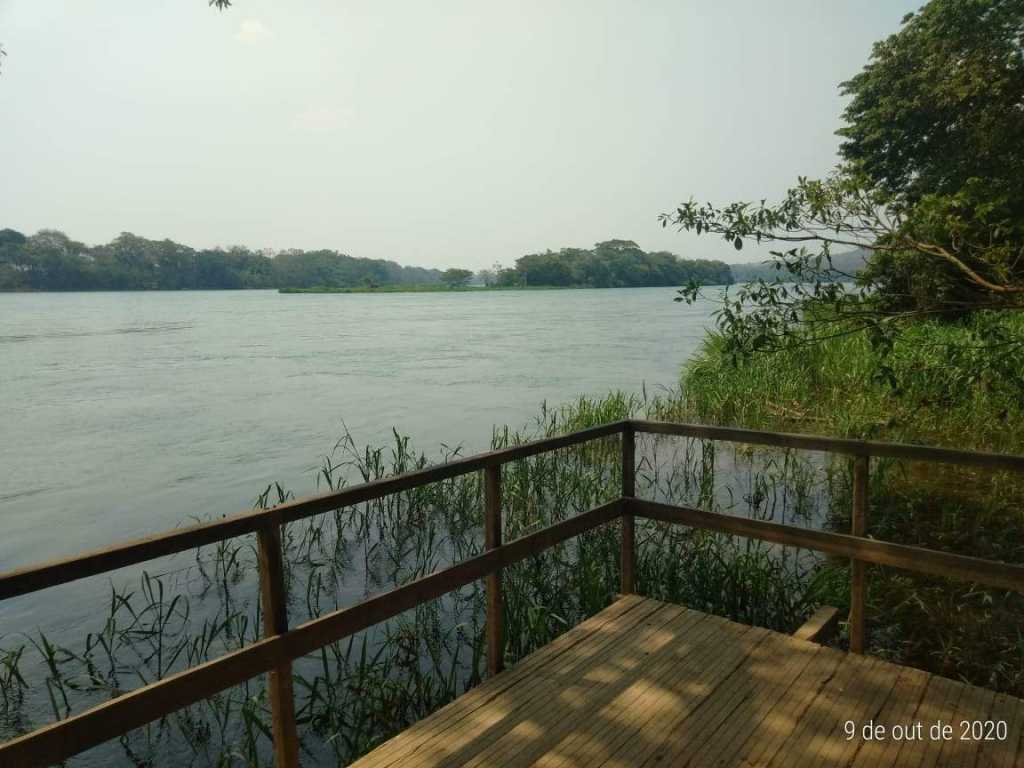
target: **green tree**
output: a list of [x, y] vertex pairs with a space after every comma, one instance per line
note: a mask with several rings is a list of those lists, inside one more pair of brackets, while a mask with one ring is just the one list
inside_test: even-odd
[[472, 271], [464, 269], [455, 268], [451, 268], [444, 271], [441, 275], [441, 281], [448, 286], [452, 288], [466, 287], [473, 276]]
[[12, 229], [1, 229], [0, 234], [0, 290], [15, 290], [27, 288], [26, 261], [24, 253], [24, 246], [27, 240], [24, 234]]
[[151, 240], [129, 233], [122, 233], [110, 243], [91, 247], [73, 240], [57, 230], [43, 230], [30, 237], [9, 229], [0, 231], [0, 290], [144, 290], [233, 289], [287, 287], [352, 287], [362, 285], [419, 284], [439, 283], [441, 273], [437, 270], [401, 266], [394, 262], [354, 257], [328, 250], [313, 251], [287, 250], [277, 255], [236, 246], [198, 251], [169, 239]]
[[[787, 249], [771, 251], [777, 279], [756, 281], [723, 303], [718, 319], [731, 351], [742, 353], [816, 341], [840, 333], [868, 332], [881, 345], [889, 344], [904, 322], [923, 316], [955, 317], [980, 309], [1016, 310], [1024, 308], [1024, 75], [1024, 5], [1018, 0], [932, 0], [920, 12], [906, 16], [899, 32], [876, 44], [864, 70], [839, 87], [852, 99], [844, 115], [847, 125], [840, 130], [843, 164], [826, 180], [800, 179], [779, 204], [736, 202], [720, 207], [689, 202], [662, 216], [662, 224], [701, 235], [720, 235], [738, 250], [746, 242], [782, 244]], [[868, 249], [868, 267], [857, 275], [858, 286], [833, 281], [832, 249]], [[688, 288], [679, 298], [691, 301], [697, 292]]]
[[728, 265], [721, 261], [687, 260], [668, 252], [645, 253], [635, 242], [626, 240], [609, 240], [595, 245], [592, 249], [568, 248], [523, 256], [517, 260], [514, 272], [503, 270], [498, 271], [498, 283], [508, 285], [611, 287], [678, 286], [692, 282], [702, 284], [730, 284], [733, 276]]

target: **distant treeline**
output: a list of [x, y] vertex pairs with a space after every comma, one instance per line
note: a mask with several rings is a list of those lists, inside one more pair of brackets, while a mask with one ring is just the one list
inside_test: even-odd
[[440, 283], [440, 270], [401, 266], [391, 261], [353, 257], [330, 250], [305, 251], [285, 250], [273, 255], [237, 246], [226, 249], [196, 250], [170, 240], [154, 241], [125, 232], [108, 244], [90, 247], [54, 230], [43, 230], [29, 237], [10, 229], [2, 229], [0, 233], [0, 290], [38, 290], [43, 291], [228, 289], [333, 286], [366, 286]]
[[731, 284], [733, 280], [729, 265], [721, 261], [684, 259], [667, 251], [645, 252], [635, 242], [626, 240], [612, 240], [596, 244], [592, 249], [569, 248], [527, 255], [517, 259], [514, 268], [496, 268], [482, 273], [484, 282], [504, 286], [549, 286], [628, 287], [678, 286], [694, 281], [707, 285]]
[[[40, 291], [313, 288], [370, 289], [401, 286], [465, 285], [474, 275], [467, 270], [442, 270], [402, 266], [393, 261], [354, 257], [331, 250], [256, 251], [241, 246], [197, 250], [170, 240], [151, 240], [125, 232], [106, 245], [88, 246], [56, 230], [42, 230], [30, 237], [9, 228], [0, 230], [0, 290], [36, 290]], [[524, 255], [510, 269], [499, 265], [477, 272], [475, 283], [499, 287], [632, 287], [681, 286], [693, 281], [706, 285], [723, 285], [755, 279], [783, 277], [769, 265], [753, 264], [729, 265], [722, 261], [685, 259], [666, 251], [645, 252], [632, 240], [608, 240], [589, 249], [571, 248]], [[853, 274], [863, 266], [863, 253], [853, 252], [833, 257], [837, 269]]]
[[[750, 282], [759, 279], [770, 281], [778, 279], [786, 280], [788, 275], [785, 271], [775, 268], [780, 262], [776, 260], [771, 260], [764, 262], [756, 262], [730, 265], [735, 282], [740, 283]], [[856, 249], [846, 252], [833, 254], [831, 275], [832, 281], [842, 281], [849, 280], [865, 267], [866, 259], [870, 252], [865, 249]], [[824, 274], [823, 279], [827, 278], [829, 274]]]

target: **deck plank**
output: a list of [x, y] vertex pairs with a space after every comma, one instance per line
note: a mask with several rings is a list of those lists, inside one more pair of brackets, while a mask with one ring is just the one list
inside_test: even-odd
[[737, 752], [736, 764], [745, 766], [766, 765], [770, 763], [786, 740], [802, 720], [807, 710], [823, 688], [835, 676], [844, 655], [831, 649], [823, 648], [815, 656], [805, 669], [787, 690], [774, 710], [762, 722], [757, 730], [750, 733]]
[[[592, 661], [649, 616], [661, 609], [656, 603], [636, 596], [626, 596], [608, 608], [560, 636], [515, 666], [484, 682], [446, 706], [402, 732], [353, 764], [353, 768], [389, 768], [431, 741], [457, 739], [481, 723], [473, 718], [477, 711], [489, 706], [492, 710], [513, 712], [515, 703], [510, 699], [528, 694], [551, 678], [568, 674]], [[498, 712], [492, 711], [487, 718], [496, 716]]]
[[611, 655], [603, 666], [590, 669], [583, 679], [569, 684], [538, 700], [526, 715], [464, 765], [468, 768], [480, 765], [522, 766], [530, 764], [551, 750], [564, 738], [590, 721], [597, 709], [631, 685], [635, 671], [681, 637], [689, 633], [694, 641], [682, 645], [683, 652], [699, 651], [703, 646], [702, 642], [711, 632], [710, 623], [695, 612], [685, 612], [672, 622], [654, 627], [651, 632], [640, 635]]
[[[625, 768], [633, 766], [696, 768], [841, 765], [865, 768], [947, 766], [1006, 768], [1017, 765], [1024, 742], [1024, 701], [866, 656], [852, 655], [796, 638], [649, 599], [628, 596], [400, 734], [353, 764], [361, 768], [432, 768], [451, 765], [466, 768]], [[1008, 738], [1001, 742], [931, 740], [926, 728], [939, 719], [953, 726], [957, 738], [961, 719], [1004, 719], [1008, 725]], [[863, 740], [859, 729], [870, 721], [890, 728], [920, 721], [926, 730], [922, 741]], [[857, 736], [846, 739], [844, 722], [857, 723]]]
[[939, 721], [949, 722], [954, 712], [964, 686], [934, 675], [930, 679], [916, 717], [917, 721], [921, 722], [924, 729], [924, 737], [920, 740], [904, 742], [894, 764], [911, 768], [923, 768], [936, 765], [941, 747], [940, 743], [931, 738], [930, 727]]
[[1004, 694], [997, 694], [994, 699], [991, 719], [1007, 721], [1007, 738], [1001, 740], [987, 741], [980, 745], [979, 754], [976, 764], [979, 768], [1011, 768], [1024, 760], [1024, 751], [1018, 757], [1018, 749], [1024, 750], [1024, 702]]
[[805, 760], [805, 765], [844, 765], [851, 760], [858, 746], [856, 737], [847, 740], [845, 728], [847, 721], [857, 724], [869, 722], [876, 718], [888, 699], [898, 679], [898, 670], [885, 662], [850, 653], [845, 660], [854, 666], [856, 683], [844, 696], [838, 697], [836, 703], [831, 712], [831, 720], [824, 723], [824, 728], [819, 731], [817, 747], [812, 758]]
[[[851, 768], [875, 768], [875, 766], [893, 764], [907, 736], [914, 733], [913, 724], [918, 721], [917, 714], [931, 675], [922, 671], [906, 667], [900, 669], [898, 678], [888, 699], [882, 709], [874, 720], [885, 728], [883, 739], [863, 739], [863, 723], [855, 739], [856, 749]], [[900, 726], [902, 733], [893, 734], [893, 726]]]
[[701, 704], [700, 708], [689, 717], [676, 719], [663, 735], [658, 733], [656, 748], [643, 755], [642, 765], [707, 766], [730, 763], [730, 755], [738, 750], [751, 728], [756, 728], [785, 694], [791, 684], [810, 664], [820, 648], [808, 643], [791, 644], [789, 637], [770, 633], [766, 641], [759, 644], [749, 656], [745, 665], [735, 670], [728, 680]]
[[[673, 655], [638, 678], [628, 691], [590, 719], [585, 729], [576, 734], [575, 740], [566, 740], [536, 764], [545, 768], [565, 768], [576, 765], [599, 766], [636, 765], [638, 760], [614, 754], [624, 746], [636, 747], [650, 739], [676, 717], [694, 711], [741, 665], [752, 650], [770, 635], [767, 631], [750, 628], [738, 629], [729, 622], [720, 619], [715, 624], [716, 635], [705, 644], [706, 653], [682, 661]], [[731, 641], [727, 644], [718, 644], [723, 637]]]

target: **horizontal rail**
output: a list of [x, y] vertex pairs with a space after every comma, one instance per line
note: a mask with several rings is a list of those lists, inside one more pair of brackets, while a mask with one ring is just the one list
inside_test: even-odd
[[309, 621], [283, 634], [260, 640], [246, 647], [125, 694], [69, 718], [54, 723], [0, 745], [0, 766], [19, 768], [53, 764], [247, 680], [399, 614], [575, 536], [617, 519], [622, 513], [622, 499], [617, 499], [355, 605]]
[[770, 432], [693, 424], [679, 424], [641, 420], [615, 422], [567, 434], [481, 454], [316, 496], [307, 497], [264, 510], [249, 511], [211, 521], [15, 570], [0, 574], [0, 600], [10, 598], [254, 532], [268, 526], [291, 522], [342, 507], [349, 506], [501, 464], [623, 432], [628, 425], [641, 432], [859, 455], [883, 456], [1024, 471], [1024, 456], [984, 453], [922, 446]]
[[1024, 593], [1024, 566], [977, 558], [853, 536], [734, 516], [643, 500], [626, 499], [625, 503], [626, 513], [666, 522], [719, 531], [786, 545], [797, 546], [879, 565], [895, 567], [926, 574], [946, 577]]
[[[0, 766], [29, 766], [56, 762], [291, 661], [497, 571], [503, 567], [622, 516], [640, 516], [812, 549], [838, 556], [1024, 592], [1024, 567], [852, 536], [800, 528], [629, 498], [631, 486], [624, 475], [624, 497], [496, 548], [351, 607], [330, 613], [221, 657], [110, 700], [87, 711], [0, 745]], [[320, 495], [292, 501], [269, 509], [251, 511], [0, 574], [0, 600], [24, 594], [246, 534], [271, 531], [283, 524], [477, 471], [496, 468], [505, 463], [608, 436], [641, 432], [865, 456], [887, 457], [1024, 471], [1024, 457], [937, 448], [698, 425], [626, 420], [485, 453]], [[631, 459], [627, 444], [623, 446], [623, 460]]]
[[811, 435], [770, 432], [717, 426], [632, 420], [631, 424], [636, 431], [654, 434], [672, 435], [714, 440], [865, 456], [883, 457], [956, 464], [1020, 471], [1024, 471], [1024, 456], [960, 450], [919, 445], [858, 440]]
[[0, 600], [6, 599], [224, 540], [254, 532], [266, 527], [295, 521], [338, 508], [350, 506], [508, 462], [620, 433], [627, 422], [614, 422], [605, 425], [481, 454], [316, 496], [307, 497], [263, 510], [248, 511], [206, 523], [185, 527], [159, 534], [0, 574]]

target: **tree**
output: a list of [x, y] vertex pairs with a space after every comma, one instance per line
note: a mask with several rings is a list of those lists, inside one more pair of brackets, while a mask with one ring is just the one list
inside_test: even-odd
[[1024, 203], [1024, 155], [1019, 151], [1024, 130], [1024, 6], [1017, 0], [932, 0], [917, 13], [904, 17], [901, 31], [874, 45], [869, 63], [857, 75], [840, 85], [840, 91], [851, 99], [843, 114], [846, 126], [837, 132], [844, 140], [839, 147], [843, 158], [894, 199], [911, 205], [927, 195], [953, 195], [962, 190], [971, 178], [991, 179], [1019, 205]]
[[645, 253], [634, 241], [610, 240], [595, 245], [592, 249], [570, 248], [527, 255], [517, 259], [515, 270], [499, 270], [498, 284], [513, 285], [610, 287], [677, 286], [692, 282], [703, 284], [730, 284], [733, 276], [728, 265], [721, 261], [691, 260], [683, 259], [669, 252]]
[[[875, 46], [865, 70], [840, 86], [852, 101], [843, 116], [849, 125], [840, 130], [843, 164], [826, 180], [801, 179], [777, 204], [737, 202], [719, 207], [690, 201], [661, 217], [662, 224], [701, 235], [718, 234], [739, 250], [745, 241], [782, 244], [789, 249], [771, 251], [777, 279], [756, 281], [724, 301], [717, 317], [730, 351], [741, 354], [818, 341], [842, 333], [868, 332], [881, 347], [889, 346], [904, 321], [923, 316], [955, 317], [981, 309], [1016, 310], [1024, 308], [1024, 79], [1024, 4], [1008, 0], [933, 0], [918, 13], [905, 16], [900, 31]], [[855, 287], [832, 281], [831, 253], [836, 248], [866, 248], [871, 256]], [[697, 292], [690, 286], [679, 298], [692, 301]]]
[[442, 282], [451, 288], [459, 288], [467, 286], [473, 275], [472, 271], [464, 269], [455, 268], [451, 268], [444, 271], [441, 275]]
[[27, 240], [24, 234], [12, 229], [1, 229], [0, 234], [0, 290], [15, 290], [27, 287], [26, 282], [26, 259], [24, 253], [24, 246]]
[[92, 247], [72, 240], [64, 233], [54, 230], [43, 230], [28, 238], [14, 230], [0, 230], [0, 290], [147, 290], [226, 289], [289, 287], [353, 287], [361, 285], [434, 284], [440, 282], [440, 271], [413, 267], [403, 267], [392, 261], [358, 258], [328, 250], [313, 251], [287, 250], [275, 255], [272, 251], [255, 251], [242, 246], [198, 251], [168, 239], [152, 240], [129, 233], [122, 233], [109, 243]]

